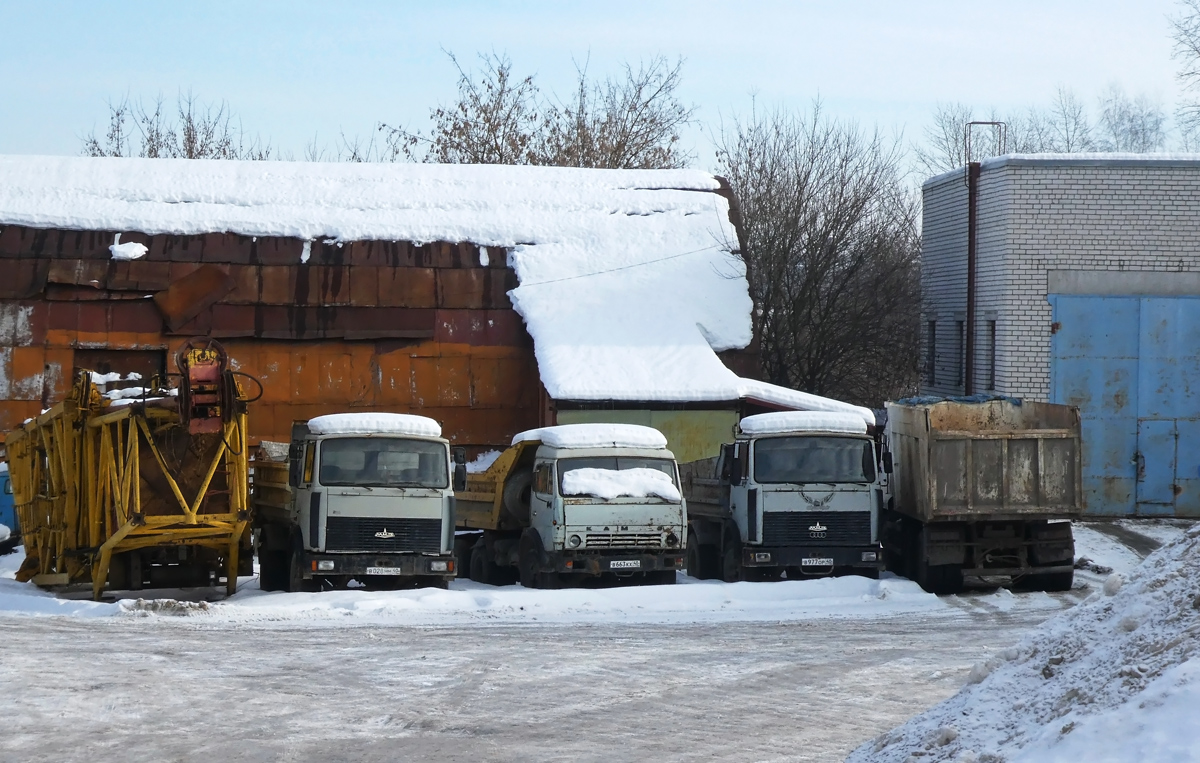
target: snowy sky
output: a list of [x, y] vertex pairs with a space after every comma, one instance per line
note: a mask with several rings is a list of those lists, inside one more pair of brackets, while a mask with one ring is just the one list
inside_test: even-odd
[[809, 2], [611, 1], [602, 3], [520, 2], [257, 2], [251, 3], [73, 2], [0, 0], [0, 26], [6, 33], [0, 52], [0, 153], [77, 154], [84, 134], [106, 126], [107, 100], [191, 90], [203, 100], [226, 99], [246, 127], [299, 158], [313, 137], [331, 144], [340, 132], [368, 137], [379, 120], [425, 128], [430, 106], [453, 99], [456, 76], [444, 50], [473, 65], [478, 51], [508, 53], [519, 72], [535, 73], [543, 89], [567, 94], [578, 62], [590, 58], [590, 70], [598, 76], [617, 71], [621, 63], [662, 55], [685, 58], [683, 99], [698, 106], [702, 123], [685, 136], [703, 168], [712, 166], [707, 136], [723, 117], [748, 110], [753, 92], [763, 104], [803, 107], [819, 94], [830, 113], [918, 137], [937, 101], [960, 100], [1005, 110], [1049, 101], [1057, 84], [1069, 85], [1090, 104], [1111, 82], [1159, 98], [1169, 111], [1178, 97], [1167, 17], [1178, 9], [1175, 0], [1005, 0], [983, 4], [944, 0], [821, 0]]

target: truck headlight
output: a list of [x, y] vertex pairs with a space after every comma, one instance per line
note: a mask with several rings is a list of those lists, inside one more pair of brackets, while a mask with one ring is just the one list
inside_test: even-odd
[[668, 546], [673, 547], [679, 545], [679, 538], [672, 532], [666, 536], [665, 542]]
[[332, 560], [318, 560], [316, 568], [319, 571], [333, 571], [335, 568], [335, 562]]
[[878, 560], [877, 552], [873, 551], [867, 551], [861, 553], [861, 561], [866, 562], [874, 562]]
[[430, 561], [430, 571], [435, 572], [447, 572], [449, 568], [447, 561], [440, 560]]
[[582, 538], [578, 535], [571, 535], [568, 540], [568, 545], [572, 548], [578, 548], [582, 543]]

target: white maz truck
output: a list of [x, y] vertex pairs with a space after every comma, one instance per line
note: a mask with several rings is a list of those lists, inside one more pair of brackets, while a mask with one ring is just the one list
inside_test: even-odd
[[446, 587], [455, 574], [453, 547], [455, 504], [453, 487], [465, 485], [466, 473], [463, 450], [454, 448], [454, 458], [437, 422], [424, 416], [383, 413], [356, 413], [321, 416], [293, 426], [292, 441], [284, 459], [272, 460], [265, 446], [254, 463], [252, 486], [261, 587], [265, 590], [318, 591], [323, 587], [346, 587], [352, 579], [368, 587], [393, 588], [407, 584]]
[[824, 412], [778, 412], [744, 417], [737, 427], [734, 442], [723, 446], [719, 457], [680, 465], [689, 518], [688, 570], [692, 577], [730, 581], [809, 577], [850, 572], [877, 578], [884, 562], [877, 529], [884, 496], [878, 476], [876, 446], [860, 414]]
[[551, 588], [586, 577], [613, 576], [637, 583], [672, 584], [682, 567], [686, 537], [685, 505], [680, 492], [676, 462], [663, 434], [649, 427], [616, 424], [577, 424], [542, 428], [520, 433], [485, 473], [468, 475], [467, 490], [458, 495], [459, 559], [474, 581], [493, 584], [519, 582], [528, 587]]

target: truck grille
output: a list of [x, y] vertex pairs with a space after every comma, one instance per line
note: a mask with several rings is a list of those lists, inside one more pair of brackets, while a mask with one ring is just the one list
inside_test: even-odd
[[661, 533], [587, 533], [585, 537], [585, 544], [587, 548], [615, 548], [662, 547], [663, 542]]
[[442, 524], [440, 519], [353, 517], [329, 516], [326, 522], [326, 551], [418, 552], [439, 552], [441, 546]]
[[[869, 545], [871, 541], [871, 512], [763, 512], [763, 546], [842, 545]], [[826, 529], [822, 530], [812, 529], [818, 526]]]

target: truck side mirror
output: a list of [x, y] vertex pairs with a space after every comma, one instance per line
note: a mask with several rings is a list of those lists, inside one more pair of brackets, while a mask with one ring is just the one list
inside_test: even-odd
[[884, 474], [889, 474], [893, 473], [893, 461], [891, 451], [883, 451], [881, 458], [883, 470]]
[[735, 443], [730, 446], [731, 452], [729, 480], [731, 484], [740, 484], [744, 476], [744, 460], [745, 454], [741, 443]]
[[452, 448], [452, 459], [454, 464], [453, 483], [453, 491], [458, 492], [465, 491], [467, 479], [466, 460], [465, 449], [461, 447]]

